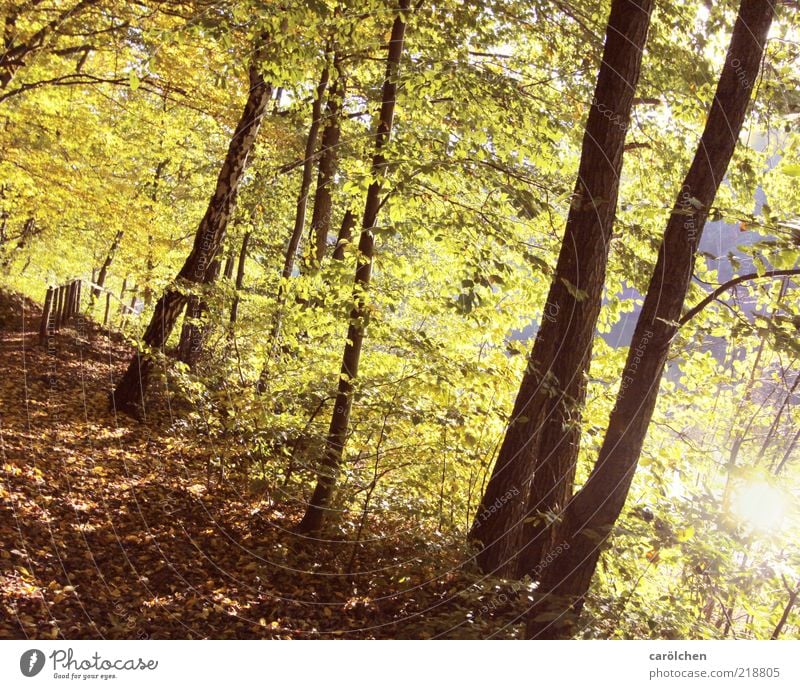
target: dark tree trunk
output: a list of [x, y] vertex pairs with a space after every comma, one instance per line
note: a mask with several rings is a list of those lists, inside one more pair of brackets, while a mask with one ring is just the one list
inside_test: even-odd
[[540, 593], [528, 618], [526, 635], [537, 638], [565, 638], [571, 635], [594, 573], [601, 550], [623, 508], [657, 399], [659, 385], [671, 342], [676, 333], [693, 271], [698, 243], [711, 205], [724, 178], [744, 122], [752, 91], [758, 75], [768, 31], [774, 15], [774, 4], [761, 0], [743, 0], [741, 5], [716, 93], [698, 149], [669, 219], [654, 271], [634, 333], [617, 399], [599, 455], [589, 479], [564, 512], [557, 536], [569, 546], [544, 570], [539, 589]]
[[336, 398], [316, 487], [305, 514], [298, 528], [301, 532], [316, 533], [322, 529], [328, 516], [347, 434], [352, 403], [353, 382], [357, 375], [365, 329], [368, 318], [366, 295], [370, 283], [374, 251], [374, 232], [380, 207], [381, 179], [386, 175], [386, 161], [382, 151], [391, 133], [398, 87], [397, 75], [403, 50], [406, 26], [404, 13], [408, 11], [411, 0], [399, 0], [399, 14], [395, 17], [388, 47], [386, 75], [382, 90], [382, 102], [377, 126], [372, 167], [373, 181], [368, 190], [359, 244], [359, 257], [354, 280], [354, 300], [343, 357]]
[[[209, 324], [200, 322], [204, 315], [208, 313], [208, 303], [202, 296], [192, 295], [188, 298], [178, 349], [177, 358], [193, 370], [199, 361], [208, 332]], [[221, 264], [219, 258], [215, 258], [210, 266], [204, 281], [204, 289], [208, 289], [216, 280], [219, 274]]]
[[800, 594], [800, 581], [798, 581], [795, 589], [788, 589], [789, 597], [782, 613], [781, 617], [778, 622], [770, 637], [771, 640], [777, 640], [782, 634], [787, 622]]
[[92, 299], [96, 299], [99, 295], [101, 290], [104, 286], [108, 271], [114, 259], [117, 250], [124, 235], [124, 230], [119, 230], [116, 234], [107, 254], [103, 264], [100, 268], [96, 282], [97, 287], [93, 287], [91, 293]]
[[352, 240], [352, 232], [355, 225], [355, 216], [351, 209], [347, 209], [343, 217], [337, 239], [337, 243], [332, 256], [334, 260], [340, 261], [344, 259], [344, 255], [346, 247]]
[[230, 280], [233, 278], [233, 272], [235, 261], [235, 251], [231, 248], [226, 259], [223, 275], [225, 279]]
[[[148, 234], [147, 240], [148, 244], [147, 254], [145, 267], [146, 271], [145, 276], [145, 283], [143, 291], [143, 300], [145, 305], [148, 306], [152, 303], [153, 293], [151, 286], [153, 273], [155, 267], [153, 238], [153, 234]], [[154, 205], [157, 202], [160, 183], [165, 170], [171, 159], [166, 158], [159, 162], [156, 167], [151, 187], [150, 198]]]
[[301, 184], [297, 200], [294, 226], [286, 252], [282, 275], [284, 281], [290, 278], [293, 271], [298, 250], [303, 234], [309, 195], [313, 178], [314, 167], [319, 129], [321, 124], [323, 100], [329, 77], [329, 70], [327, 65], [323, 70], [312, 107], [311, 120], [306, 141], [302, 173]]
[[579, 172], [559, 256], [540, 327], [498, 457], [470, 535], [483, 546], [477, 558], [482, 570], [511, 578], [531, 570], [546, 547], [548, 531], [535, 519], [536, 513], [562, 510], [572, 493], [585, 384], [601, 302], [617, 200], [625, 140], [654, 0], [614, 0], [607, 26], [605, 46], [594, 95], [585, 130]]
[[9, 272], [13, 260], [16, 255], [24, 250], [28, 242], [40, 232], [40, 228], [37, 227], [36, 219], [32, 216], [27, 218], [18, 237], [17, 242], [12, 250], [7, 254], [2, 263], [2, 268]]
[[[250, 69], [249, 76], [250, 89], [247, 102], [233, 136], [224, 162], [218, 176], [214, 193], [196, 234], [192, 251], [177, 276], [177, 282], [198, 283], [202, 282], [224, 239], [227, 224], [235, 206], [237, 191], [266, 108], [271, 96], [271, 87], [266, 84], [255, 63]], [[144, 335], [143, 341], [146, 349], [157, 350], [163, 347], [174, 327], [186, 302], [186, 297], [176, 286], [167, 289], [156, 304], [153, 315]], [[134, 413], [146, 390], [154, 362], [148, 354], [137, 353], [132, 359], [126, 372], [114, 391], [112, 400], [117, 410]]]
[[53, 317], [54, 295], [57, 289], [51, 286], [47, 290], [42, 312], [42, 316], [40, 324], [39, 335], [39, 342], [41, 346], [46, 346], [50, 335], [53, 331], [54, 315]]
[[240, 292], [243, 286], [247, 253], [250, 236], [250, 231], [243, 236], [241, 248], [239, 255], [236, 279], [235, 283], [236, 293], [233, 300], [230, 313], [230, 323], [232, 327], [237, 322], [238, 316], [238, 311], [240, 300]]
[[324, 258], [331, 224], [332, 202], [332, 188], [338, 161], [338, 149], [341, 134], [340, 117], [345, 94], [345, 77], [342, 70], [341, 60], [337, 51], [333, 59], [333, 68], [334, 78], [328, 89], [329, 94], [327, 99], [324, 128], [321, 140], [317, 183], [312, 214], [311, 227], [314, 244], [314, 266], [318, 267]]

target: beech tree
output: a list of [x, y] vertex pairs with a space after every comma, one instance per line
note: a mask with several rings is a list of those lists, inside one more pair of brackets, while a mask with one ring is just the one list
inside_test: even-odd
[[116, 386], [112, 395], [114, 408], [127, 413], [135, 413], [143, 399], [154, 363], [151, 352], [163, 348], [188, 299], [179, 286], [181, 281], [198, 284], [202, 283], [223, 242], [228, 222], [235, 206], [238, 188], [267, 106], [271, 98], [272, 88], [266, 83], [256, 62], [249, 67], [249, 89], [247, 101], [232, 138], [224, 161], [219, 173], [214, 191], [205, 214], [198, 227], [192, 250], [177, 276], [178, 284], [166, 290], [157, 302], [150, 322], [143, 336], [144, 352], [140, 351], [133, 357], [125, 373]]
[[375, 151], [372, 161], [373, 180], [368, 189], [358, 248], [358, 258], [353, 291], [354, 304], [352, 308], [339, 378], [338, 388], [316, 486], [304, 516], [298, 527], [300, 531], [311, 533], [320, 531], [329, 515], [337, 474], [346, 440], [353, 400], [354, 384], [357, 375], [368, 316], [367, 291], [370, 285], [375, 245], [375, 229], [381, 205], [382, 178], [386, 175], [387, 162], [382, 151], [391, 134], [398, 89], [397, 78], [404, 45], [407, 16], [411, 0], [400, 0], [398, 13], [394, 20], [388, 46], [385, 78], [382, 89], [381, 105], [375, 132]]
[[[252, 2], [246, 1], [0, 0], [0, 68], [14, 71], [0, 97], [0, 418], [3, 451], [0, 518], [0, 637], [124, 636], [118, 602], [155, 636], [320, 637], [337, 632], [361, 638], [797, 638], [800, 606], [800, 232], [800, 25], [797, 12], [777, 12], [768, 33], [759, 3], [737, 3], [558, 0]], [[103, 406], [118, 380], [134, 419]], [[99, 592], [82, 617], [76, 594]], [[16, 65], [6, 55], [22, 44], [32, 48]], [[92, 308], [92, 283], [104, 289], [101, 308]], [[90, 545], [97, 565], [76, 556]], [[114, 538], [101, 517], [112, 508]], [[257, 390], [266, 361], [269, 384]], [[41, 43], [34, 35], [56, 19]]]
[[477, 558], [484, 571], [514, 577], [535, 566], [546, 543], [544, 523], [536, 514], [562, 510], [571, 495], [580, 430], [581, 410], [585, 396], [585, 384], [602, 296], [623, 161], [623, 152], [653, 6], [651, 1], [616, 0], [611, 5], [602, 60], [584, 134], [580, 166], [562, 244], [539, 330], [525, 371], [501, 448], [470, 534], [482, 546]]
[[527, 636], [534, 638], [563, 638], [571, 635], [593, 576], [602, 548], [623, 508], [654, 409], [667, 356], [676, 333], [694, 269], [698, 245], [706, 220], [735, 150], [761, 66], [768, 32], [775, 12], [775, 3], [758, 0], [742, 0], [724, 65], [697, 151], [674, 205], [633, 336], [616, 401], [598, 458], [587, 482], [564, 510], [553, 533], [569, 546], [556, 561], [544, 569], [536, 599], [527, 621]]
[[327, 87], [328, 91], [324, 118], [325, 126], [321, 137], [317, 180], [311, 222], [311, 234], [313, 241], [313, 265], [318, 267], [323, 260], [331, 227], [332, 203], [332, 189], [336, 172], [341, 134], [341, 112], [346, 92], [346, 77], [343, 63], [338, 48], [334, 46], [332, 60], [332, 77]]

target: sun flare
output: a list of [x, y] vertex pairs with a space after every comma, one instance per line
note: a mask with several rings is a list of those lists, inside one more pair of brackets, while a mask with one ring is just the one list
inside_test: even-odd
[[763, 480], [742, 485], [735, 494], [731, 506], [731, 511], [737, 518], [757, 531], [766, 532], [778, 529], [786, 516], [788, 508], [788, 501], [783, 491]]

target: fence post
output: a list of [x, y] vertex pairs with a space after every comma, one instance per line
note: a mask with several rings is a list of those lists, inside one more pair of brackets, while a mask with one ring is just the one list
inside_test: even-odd
[[48, 336], [48, 327], [53, 305], [53, 299], [55, 290], [56, 289], [50, 286], [47, 290], [42, 313], [42, 317], [39, 330], [39, 339], [40, 345], [44, 346], [46, 344]]
[[106, 293], [106, 303], [105, 308], [104, 319], [103, 323], [107, 327], [109, 320], [110, 302], [111, 294], [108, 290]]
[[70, 314], [70, 318], [73, 319], [77, 311], [77, 290], [78, 284], [77, 280], [73, 280], [71, 284]]
[[63, 285], [56, 288], [57, 292], [56, 297], [56, 310], [55, 317], [54, 332], [59, 332], [63, 318], [64, 294], [64, 287]]
[[66, 286], [65, 303], [64, 324], [67, 325], [71, 319], [72, 315], [74, 300], [74, 282], [69, 282]]

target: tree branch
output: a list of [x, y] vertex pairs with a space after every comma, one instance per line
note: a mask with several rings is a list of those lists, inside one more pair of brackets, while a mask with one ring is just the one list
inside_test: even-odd
[[767, 271], [762, 274], [752, 273], [736, 277], [720, 285], [710, 293], [700, 302], [686, 313], [679, 321], [679, 325], [682, 326], [688, 322], [713, 301], [717, 299], [720, 295], [732, 288], [744, 282], [764, 278], [770, 278], [800, 275], [800, 269], [787, 269], [785, 270], [779, 270]]

